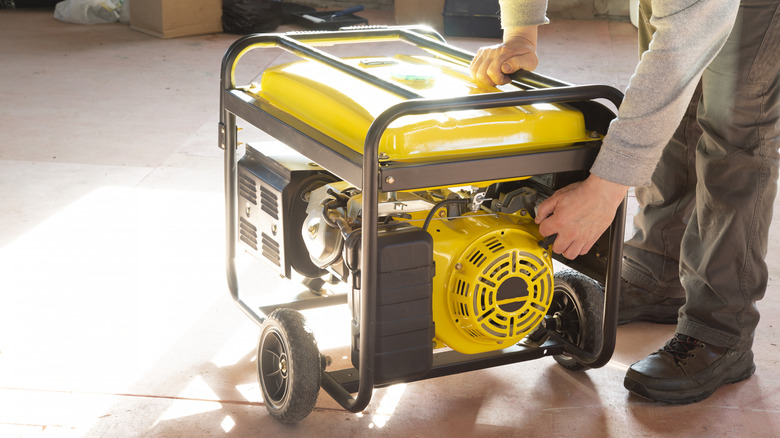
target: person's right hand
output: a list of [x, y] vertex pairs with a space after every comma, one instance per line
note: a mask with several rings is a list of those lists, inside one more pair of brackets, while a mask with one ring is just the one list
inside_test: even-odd
[[470, 66], [470, 72], [473, 77], [486, 84], [491, 86], [507, 84], [512, 80], [507, 76], [521, 69], [530, 71], [534, 70], [539, 62], [536, 52], [538, 30], [538, 26], [524, 27], [505, 29], [503, 43], [480, 48]]
[[629, 187], [599, 177], [592, 174], [582, 182], [576, 182], [558, 190], [538, 206], [535, 222], [540, 225], [539, 232], [543, 236], [557, 235], [552, 247], [553, 252], [558, 253], [570, 260], [587, 253], [611, 223], [621, 202], [625, 199]]

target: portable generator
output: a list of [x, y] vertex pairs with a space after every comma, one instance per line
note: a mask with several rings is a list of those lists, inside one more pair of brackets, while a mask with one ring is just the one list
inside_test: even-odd
[[[368, 406], [373, 388], [549, 356], [571, 371], [605, 365], [614, 350], [617, 294], [625, 205], [621, 205], [613, 223], [589, 253], [570, 261], [554, 255], [567, 269], [555, 274], [550, 239], [540, 235], [534, 220], [536, 206], [557, 189], [585, 178], [614, 113], [596, 100], [601, 99], [619, 105], [623, 94], [608, 86], [574, 86], [530, 72], [517, 73], [511, 85], [499, 88], [483, 85], [469, 76], [468, 67], [473, 55], [448, 44], [431, 29], [396, 27], [246, 36], [232, 45], [222, 62], [220, 145], [225, 151], [228, 286], [239, 307], [262, 328], [257, 357], [259, 380], [267, 410], [281, 422], [297, 422], [311, 413], [321, 386], [346, 409], [356, 413]], [[282, 300], [268, 314], [241, 298], [235, 260], [238, 246], [264, 262], [286, 278], [302, 277], [314, 296], [327, 282], [347, 284], [346, 302], [351, 314], [351, 361], [354, 368], [329, 370], [329, 361], [321, 355], [301, 313]], [[235, 82], [236, 64], [248, 51], [278, 47], [301, 58], [265, 68], [255, 81], [238, 87]], [[339, 58], [320, 47], [378, 41], [402, 41], [420, 49], [421, 54]], [[237, 138], [237, 117], [275, 138], [278, 142], [246, 146], [240, 155]], [[334, 301], [322, 296], [322, 306]]]

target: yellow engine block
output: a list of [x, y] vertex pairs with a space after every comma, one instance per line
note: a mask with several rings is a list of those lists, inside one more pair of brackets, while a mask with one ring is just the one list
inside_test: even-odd
[[553, 269], [550, 254], [538, 245], [541, 238], [532, 218], [524, 212], [510, 215], [468, 214], [453, 220], [436, 220], [428, 228], [434, 239], [434, 258], [437, 270], [433, 285], [433, 316], [436, 326], [436, 347], [447, 346], [459, 352], [472, 354], [506, 348], [518, 342], [536, 328], [549, 309], [553, 293]]

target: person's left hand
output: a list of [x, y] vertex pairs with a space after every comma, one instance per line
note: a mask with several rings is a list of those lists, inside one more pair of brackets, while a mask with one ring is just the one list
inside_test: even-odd
[[580, 255], [586, 254], [611, 223], [620, 204], [627, 194], [628, 187], [601, 178], [592, 174], [586, 180], [569, 185], [557, 191], [538, 206], [535, 222], [540, 225], [539, 230], [544, 237], [558, 234], [552, 246], [553, 251], [571, 260]]

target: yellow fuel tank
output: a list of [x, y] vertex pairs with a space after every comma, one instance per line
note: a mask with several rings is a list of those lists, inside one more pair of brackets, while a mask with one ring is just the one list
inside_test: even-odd
[[[586, 129], [582, 113], [566, 105], [541, 103], [518, 107], [477, 110], [467, 110], [402, 117], [391, 124], [380, 142], [380, 160], [417, 161], [456, 155], [460, 157], [492, 155], [513, 151], [545, 150], [593, 140]], [[389, 107], [405, 99], [373, 84], [363, 81], [322, 63], [305, 60], [266, 68], [259, 83], [252, 83], [246, 90], [353, 149], [361, 154], [368, 129], [376, 117]], [[397, 55], [392, 57], [352, 58], [343, 59], [346, 63], [365, 70], [382, 79], [406, 86], [425, 98], [442, 98], [501, 91], [487, 86], [471, 78], [465, 66], [442, 59], [424, 56]]]

